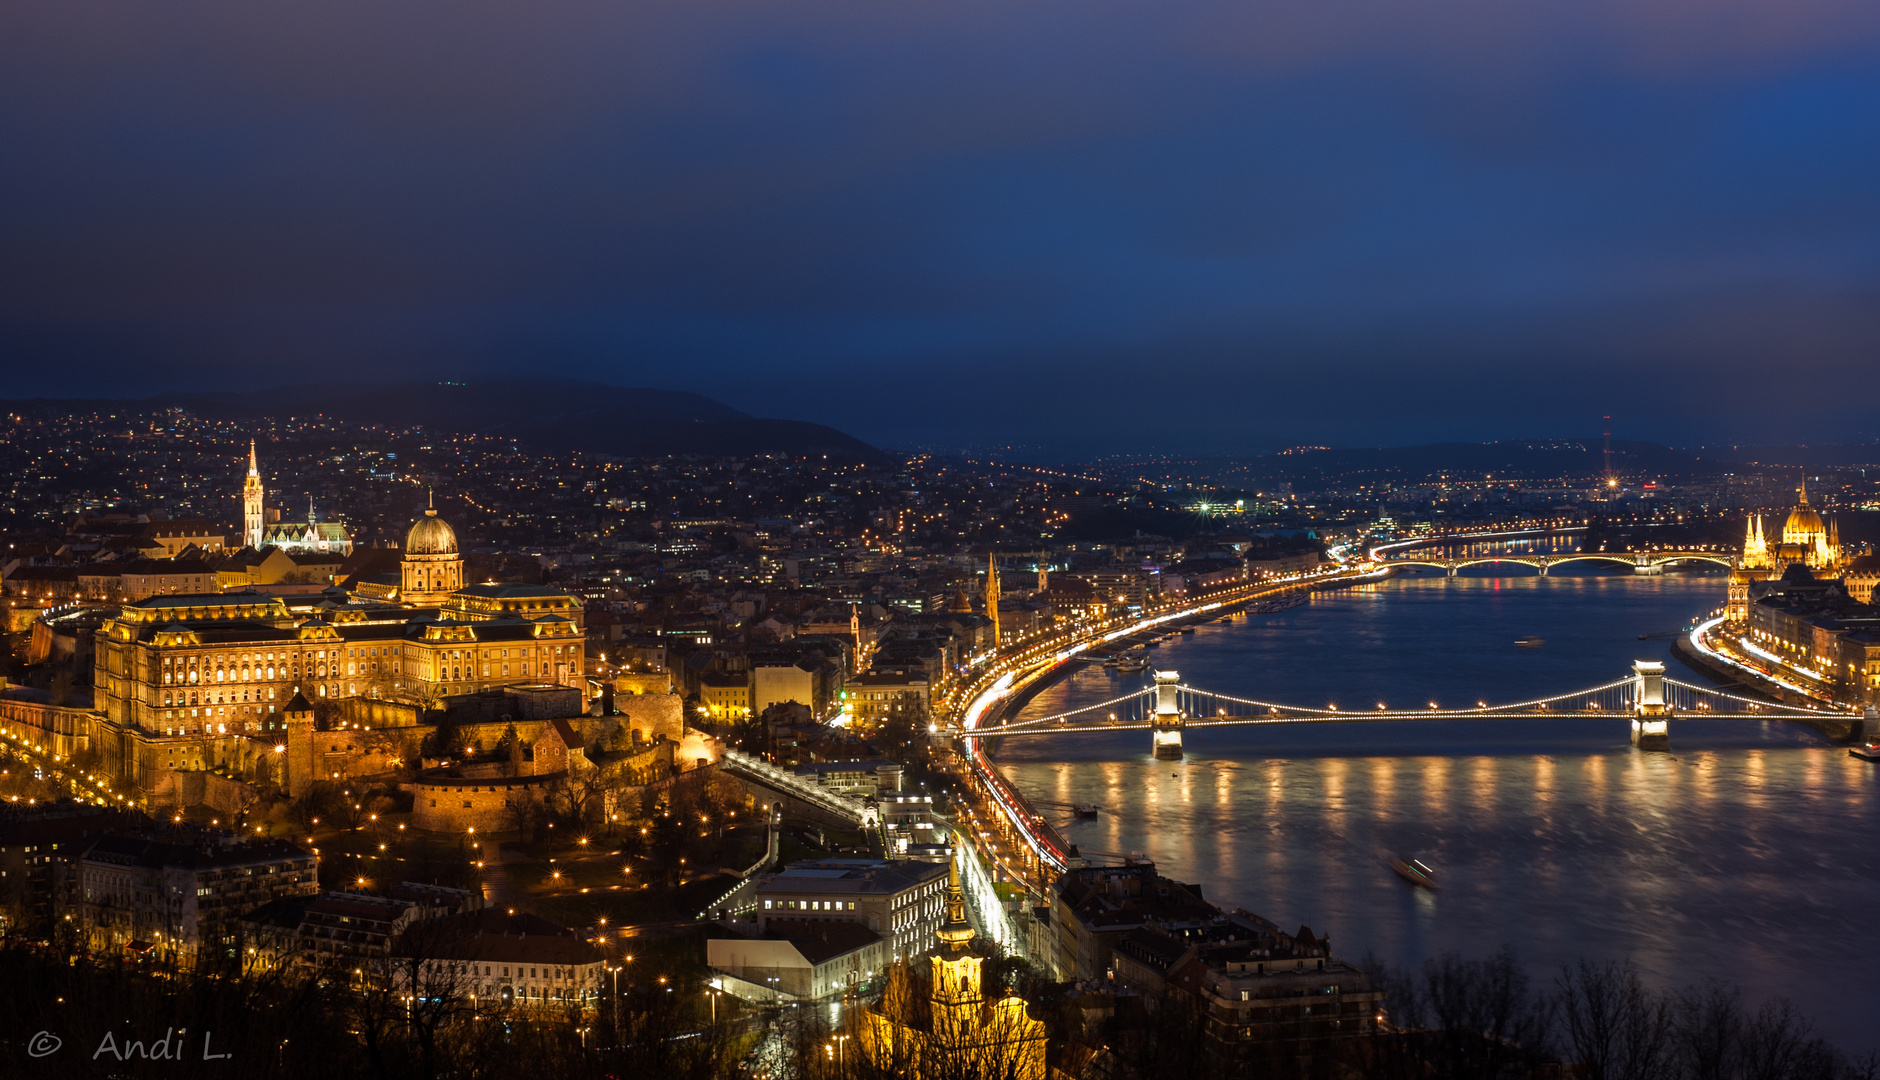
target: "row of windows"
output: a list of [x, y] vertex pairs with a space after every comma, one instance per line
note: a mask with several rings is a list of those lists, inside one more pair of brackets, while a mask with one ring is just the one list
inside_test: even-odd
[[[781, 900], [774, 902], [779, 910], [833, 911], [852, 911], [856, 909], [856, 902], [847, 900], [845, 908], [843, 901], [813, 901]], [[773, 900], [764, 900], [765, 910], [772, 910]]]
[[[261, 687], [252, 690], [230, 691], [225, 702], [222, 691], [201, 694], [191, 690], [186, 696], [181, 690], [173, 693], [166, 690], [161, 694], [160, 705], [166, 708], [174, 706], [217, 705], [236, 703], [258, 702], [263, 700]], [[276, 687], [266, 687], [266, 701], [276, 701]], [[267, 711], [273, 712], [271, 705]]]
[[[514, 978], [547, 978], [553, 981], [576, 981], [577, 973], [574, 968], [554, 967], [524, 967], [516, 964]], [[478, 965], [473, 963], [468, 966], [468, 974], [474, 977], [480, 974], [485, 977], [492, 977], [496, 965]], [[456, 962], [445, 962], [443, 966], [455, 973], [463, 974], [466, 966], [462, 961]], [[511, 966], [505, 965], [500, 968], [501, 977], [511, 977]]]
[[199, 664], [205, 668], [212, 664], [234, 666], [293, 661], [298, 662], [311, 659], [339, 659], [338, 649], [313, 651], [301, 650], [298, 654], [268, 652], [264, 654], [244, 654], [232, 657], [202, 657], [191, 655], [172, 659], [166, 657], [163, 661], [163, 666], [195, 667]]

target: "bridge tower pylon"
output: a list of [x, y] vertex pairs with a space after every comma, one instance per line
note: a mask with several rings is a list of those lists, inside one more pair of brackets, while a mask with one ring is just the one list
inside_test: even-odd
[[1179, 674], [1171, 670], [1156, 670], [1154, 674], [1156, 698], [1155, 710], [1151, 722], [1153, 757], [1159, 760], [1181, 760], [1183, 756], [1182, 732], [1185, 725], [1178, 698]]
[[1638, 749], [1652, 751], [1666, 751], [1670, 750], [1668, 729], [1671, 712], [1664, 699], [1664, 680], [1665, 666], [1663, 662], [1639, 660], [1634, 662], [1635, 684], [1635, 712], [1631, 727], [1631, 742]]

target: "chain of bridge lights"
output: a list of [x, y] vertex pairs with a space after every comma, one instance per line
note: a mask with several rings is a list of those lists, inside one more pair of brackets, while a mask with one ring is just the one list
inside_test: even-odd
[[1636, 682], [1636, 677], [1627, 677], [1601, 686], [1526, 701], [1493, 705], [1479, 703], [1476, 707], [1444, 710], [1434, 707], [1421, 710], [1380, 710], [1372, 713], [1359, 710], [1340, 710], [1334, 705], [1321, 708], [1299, 707], [1211, 692], [1184, 685], [1177, 687], [1180, 691], [1200, 697], [1254, 707], [1278, 713], [1347, 717], [1357, 715], [1392, 717], [1396, 716], [1413, 717], [1440, 713], [1446, 715], [1483, 715], [1539, 708], [1573, 699], [1631, 686]]
[[1106, 709], [1112, 706], [1140, 698], [1146, 698], [1154, 695], [1154, 688], [1146, 688], [1102, 702], [1043, 717], [1036, 717], [995, 728], [985, 729], [988, 733], [999, 733], [1014, 729], [1048, 725], [1081, 714]]
[[1790, 712], [1799, 714], [1822, 711], [1816, 706], [1801, 706], [1777, 702], [1760, 701], [1722, 691], [1717, 689], [1698, 686], [1667, 677], [1664, 681], [1666, 685], [1677, 687], [1698, 694], [1721, 698], [1747, 705], [1757, 710]]

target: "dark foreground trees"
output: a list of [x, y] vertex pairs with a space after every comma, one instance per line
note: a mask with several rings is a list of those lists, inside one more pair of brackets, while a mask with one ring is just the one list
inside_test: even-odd
[[[859, 1058], [853, 1012], [808, 1007], [768, 1013], [736, 1012], [698, 985], [623, 981], [620, 998], [583, 1013], [545, 1013], [480, 1003], [449, 969], [427, 968], [422, 950], [390, 957], [369, 971], [255, 970], [230, 955], [190, 971], [78, 952], [75, 938], [50, 945], [0, 940], [0, 1078], [219, 1077], [509, 1080], [655, 1077], [691, 1080], [764, 1074], [776, 1080], [919, 1080], [912, 1072], [947, 1080], [1001, 1080], [997, 1054], [960, 1055], [950, 1068], [936, 1057], [921, 1070]], [[1081, 1013], [1069, 988], [1029, 987], [1033, 1017], [1047, 1022], [1053, 1079], [1313, 1080], [1880, 1080], [1873, 1057], [1851, 1058], [1832, 1047], [1784, 1000], [1749, 1006], [1736, 988], [1712, 982], [1669, 993], [1655, 991], [1626, 963], [1578, 963], [1537, 985], [1507, 951], [1483, 960], [1441, 956], [1410, 972], [1369, 964], [1388, 996], [1384, 1029], [1309, 1058], [1250, 1052], [1225, 1062], [1206, 1037], [1206, 1026], [1175, 994], [1156, 1002], [1116, 1000], [1113, 1020]]]
[[[500, 1080], [552, 1075], [557, 1080], [645, 1077], [697, 1080], [731, 1076], [751, 1037], [747, 1025], [709, 1022], [700, 1013], [699, 994], [671, 994], [664, 985], [622, 986], [621, 1001], [580, 1015], [487, 1007], [466, 1001], [461, 989], [439, 984], [447, 975], [420, 975], [418, 987], [436, 1002], [410, 1002], [408, 985], [391, 980], [364, 987], [337, 970], [317, 976], [302, 969], [254, 971], [236, 963], [185, 970], [97, 957], [68, 958], [63, 949], [0, 942], [0, 981], [8, 999], [0, 1011], [0, 1076], [50, 1080], [154, 1077], [421, 1080]], [[407, 957], [388, 960], [390, 966], [414, 961]]]
[[1450, 1077], [1467, 1080], [1546, 1076], [1590, 1080], [1876, 1080], [1880, 1064], [1872, 1054], [1853, 1059], [1838, 1052], [1783, 998], [1749, 1009], [1736, 988], [1713, 982], [1668, 993], [1652, 991], [1629, 963], [1581, 961], [1562, 970], [1550, 986], [1533, 988], [1507, 950], [1485, 960], [1469, 961], [1453, 954], [1426, 962], [1418, 972], [1401, 972], [1370, 962], [1387, 992], [1389, 1023], [1355, 1063], [1360, 1074], [1382, 1077]]

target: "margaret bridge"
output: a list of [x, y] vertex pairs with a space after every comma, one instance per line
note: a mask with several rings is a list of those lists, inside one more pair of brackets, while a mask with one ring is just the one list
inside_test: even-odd
[[1476, 534], [1448, 534], [1382, 544], [1372, 548], [1369, 555], [1376, 564], [1393, 567], [1429, 567], [1444, 570], [1451, 578], [1464, 568], [1483, 565], [1518, 565], [1532, 568], [1545, 577], [1551, 567], [1573, 562], [1600, 562], [1628, 567], [1638, 574], [1659, 574], [1670, 565], [1681, 562], [1704, 562], [1734, 569], [1739, 556], [1728, 551], [1701, 548], [1615, 552], [1591, 551], [1553, 552], [1465, 552], [1437, 554], [1412, 549], [1485, 543], [1518, 543], [1557, 538], [1586, 531], [1583, 525], [1556, 529], [1508, 530]]

